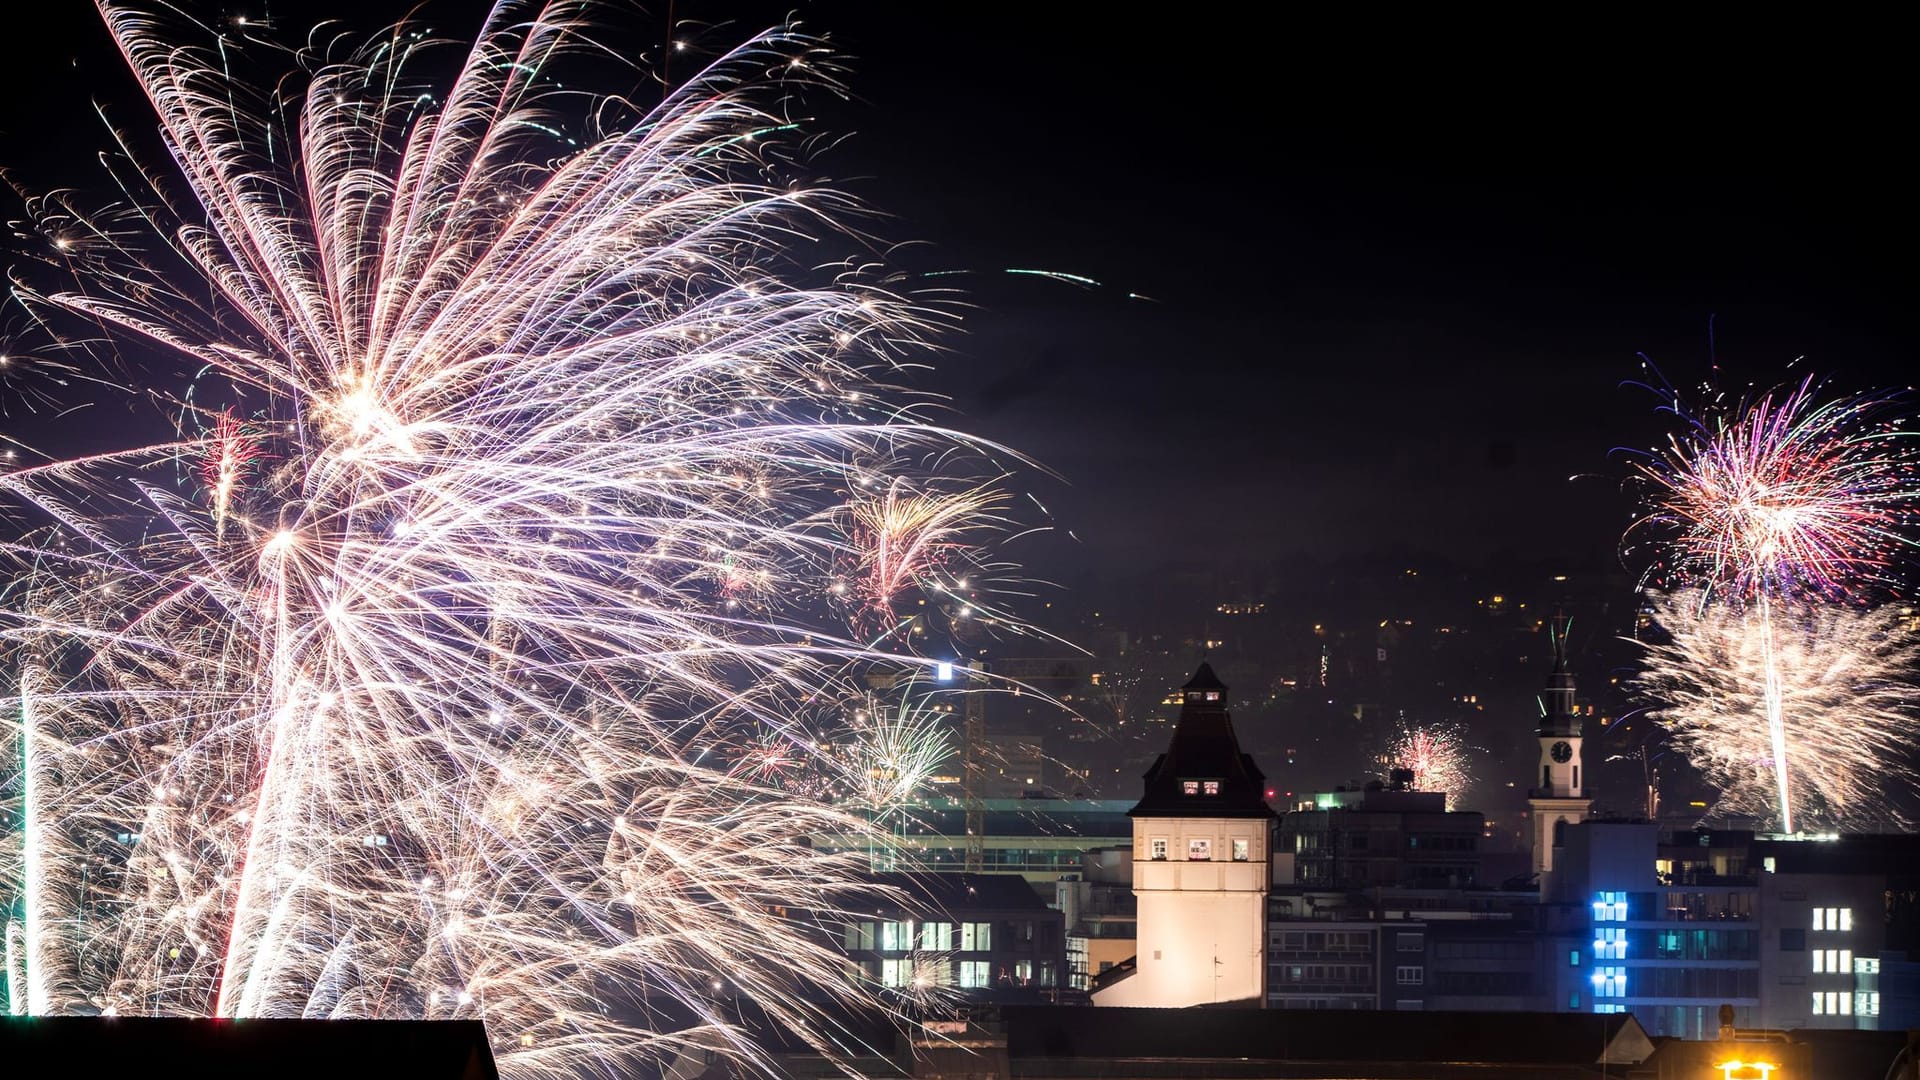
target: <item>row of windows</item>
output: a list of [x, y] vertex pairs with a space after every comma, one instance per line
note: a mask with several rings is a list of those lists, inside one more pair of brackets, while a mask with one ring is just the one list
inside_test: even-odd
[[963, 988], [984, 988], [1002, 985], [1025, 986], [1034, 984], [1037, 972], [1039, 986], [1050, 987], [1055, 983], [1054, 965], [1050, 962], [1041, 962], [1037, 968], [1032, 960], [1021, 960], [1008, 964], [996, 975], [990, 962], [969, 960], [937, 961], [906, 959], [886, 959], [878, 962], [877, 973], [871, 962], [865, 970], [868, 977], [877, 977], [882, 985], [891, 988], [923, 988], [933, 986], [957, 986]]
[[[1827, 1015], [1854, 1015], [1854, 993], [1847, 991], [1836, 992], [1832, 991], [1820, 992], [1811, 992], [1812, 1014], [1816, 1016]], [[1874, 1013], [1870, 1014], [1863, 1011], [1863, 1015], [1877, 1015], [1878, 1009], [1877, 993], [1872, 994]], [[1867, 998], [1869, 994], [1863, 993], [1860, 997]]]
[[1851, 908], [1815, 907], [1812, 911], [1812, 931], [1826, 931], [1849, 932], [1853, 929]]
[[1813, 974], [1852, 974], [1854, 969], [1852, 951], [1848, 949], [1835, 950], [1831, 949], [1820, 950], [1816, 949], [1811, 951], [1812, 970]]
[[1183, 795], [1192, 796], [1202, 795], [1209, 796], [1217, 796], [1221, 794], [1221, 780], [1207, 780], [1203, 781], [1191, 780], [1183, 780], [1182, 785]]
[[1296, 952], [1348, 952], [1365, 953], [1371, 950], [1371, 934], [1366, 931], [1285, 931], [1272, 935], [1272, 945], [1277, 951]]
[[1626, 929], [1619, 927], [1602, 927], [1595, 930], [1596, 937], [1593, 943], [1593, 956], [1596, 960], [1605, 959], [1625, 959], [1628, 944]]
[[[1211, 838], [1189, 838], [1186, 858], [1190, 861], [1211, 861], [1213, 851]], [[1231, 860], [1238, 862], [1250, 861], [1250, 840], [1246, 838], [1235, 838], [1230, 841]], [[1169, 842], [1167, 837], [1152, 837], [1149, 841], [1149, 855], [1152, 860], [1163, 861], [1169, 857]]]
[[843, 946], [848, 951], [909, 951], [913, 950], [978, 952], [992, 950], [992, 923], [974, 922], [956, 924], [947, 922], [930, 921], [923, 923], [908, 920], [883, 922], [864, 921], [847, 923], [843, 932]]
[[1665, 912], [1655, 915], [1633, 914], [1635, 918], [1663, 918], [1679, 920], [1748, 920], [1752, 918], [1754, 897], [1750, 892], [1735, 890], [1711, 892], [1691, 892], [1673, 891], [1665, 894]]
[[1277, 967], [1277, 982], [1281, 984], [1304, 984], [1344, 985], [1359, 988], [1371, 987], [1373, 981], [1373, 970], [1371, 965], [1335, 964], [1285, 964]]
[[1698, 960], [1750, 960], [1758, 958], [1758, 934], [1750, 930], [1636, 930], [1625, 931], [1629, 953], [1640, 958]]

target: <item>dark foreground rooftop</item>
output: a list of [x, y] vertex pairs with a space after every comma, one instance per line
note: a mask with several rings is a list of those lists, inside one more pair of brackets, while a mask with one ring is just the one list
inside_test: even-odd
[[199, 1080], [307, 1080], [376, 1080], [387, 1077], [429, 1080], [496, 1080], [498, 1074], [480, 1021], [421, 1022], [354, 1020], [225, 1020], [131, 1017], [0, 1017], [0, 1061], [15, 1067], [31, 1062], [21, 1076], [62, 1077], [138, 1077], [189, 1076]]
[[1505, 1080], [1585, 1080], [1606, 1075], [1617, 1077], [1652, 1053], [1653, 1045], [1631, 1015], [1253, 1010], [1171, 1010], [1120, 1008], [1040, 1009], [1028, 1007], [1003, 1009], [1012, 1076], [1021, 1077], [1340, 1077]]

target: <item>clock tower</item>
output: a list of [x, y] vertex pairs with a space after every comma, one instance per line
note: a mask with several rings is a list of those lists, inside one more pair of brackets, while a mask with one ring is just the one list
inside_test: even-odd
[[1562, 823], [1584, 821], [1591, 803], [1584, 790], [1582, 747], [1582, 722], [1575, 703], [1576, 684], [1567, 653], [1567, 637], [1571, 621], [1556, 614], [1549, 624], [1555, 662], [1539, 702], [1541, 716], [1535, 732], [1540, 746], [1538, 785], [1529, 791], [1533, 840], [1532, 871], [1537, 875], [1553, 871], [1553, 843]]

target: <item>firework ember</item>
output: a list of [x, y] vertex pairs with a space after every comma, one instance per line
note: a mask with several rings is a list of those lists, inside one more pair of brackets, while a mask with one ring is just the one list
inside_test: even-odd
[[[582, 36], [588, 3], [499, 4], [447, 87], [417, 80], [415, 54], [434, 43], [406, 26], [288, 86], [231, 75], [246, 48], [113, 5], [104, 20], [151, 103], [184, 187], [154, 179], [149, 206], [83, 215], [70, 196], [35, 201], [33, 226], [68, 285], [21, 290], [49, 329], [79, 324], [73, 355], [103, 327], [157, 370], [199, 369], [190, 386], [134, 380], [127, 393], [185, 418], [174, 435], [76, 459], [48, 455], [0, 475], [16, 522], [0, 633], [18, 673], [17, 711], [7, 720], [24, 828], [9, 870], [8, 983], [15, 1012], [483, 1019], [508, 1075], [620, 1074], [689, 1049], [757, 1053], [711, 985], [832, 1055], [824, 1019], [836, 999], [867, 998], [830, 943], [769, 912], [831, 912], [864, 858], [814, 851], [809, 835], [861, 833], [864, 820], [767, 780], [785, 765], [736, 769], [745, 747], [805, 756], [807, 710], [859, 696], [876, 666], [907, 678], [923, 661], [858, 644], [831, 597], [848, 564], [871, 568], [873, 596], [970, 557], [961, 550], [992, 529], [991, 449], [915, 420], [884, 382], [931, 318], [868, 272], [842, 195], [789, 182], [765, 148], [796, 125], [781, 107], [828, 62], [811, 40], [777, 29], [715, 63], [641, 114], [610, 98], [587, 117], [554, 77], [576, 51], [608, 56]], [[922, 770], [933, 745], [909, 717], [872, 745], [890, 790]], [[885, 558], [849, 522], [872, 523], [868, 491], [899, 492], [916, 508]], [[836, 242], [850, 260], [827, 276], [804, 270]]]

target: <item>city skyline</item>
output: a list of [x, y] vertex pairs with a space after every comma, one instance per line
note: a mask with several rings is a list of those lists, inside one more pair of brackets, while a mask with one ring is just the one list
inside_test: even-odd
[[[1210, 1026], [1268, 1057], [1287, 1048], [1189, 1007], [1532, 1013], [1600, 1050], [1451, 1042], [1476, 1063], [1689, 1070], [1756, 1027], [1792, 1031], [1791, 1080], [1821, 1056], [1800, 1036], [1920, 1025], [1920, 907], [1906, 822], [1920, 818], [1914, 582], [1920, 534], [1906, 207], [1889, 143], [1897, 80], [1859, 54], [1826, 72], [1819, 34], [1729, 39], [1716, 23], [1602, 27], [1575, 45], [1516, 52], [1510, 23], [1203, 8], [1149, 21], [1081, 8], [945, 10], [838, 0], [675, 0], [660, 10], [600, 0], [428, 0], [401, 20], [372, 0], [100, 4], [38, 10], [22, 61], [0, 75], [0, 165], [10, 188], [8, 313], [0, 332], [0, 910], [10, 1031], [41, 1017], [476, 1019], [505, 1076], [869, 1066], [944, 1036], [1018, 1060], [1019, 1005], [1088, 1005], [1042, 1038], [1122, 1024], [1133, 1008], [1186, 1019], [1139, 1043], [1147, 1061]], [[1804, 81], [1774, 78], [1790, 40]], [[1391, 1027], [1417, 1044], [1446, 1020]]]

